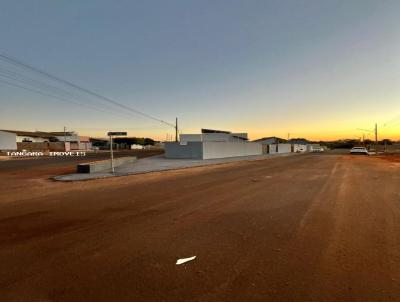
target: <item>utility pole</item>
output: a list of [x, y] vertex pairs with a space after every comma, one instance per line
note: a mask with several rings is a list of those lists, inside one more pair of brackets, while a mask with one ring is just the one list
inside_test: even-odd
[[375, 152], [377, 156], [378, 153], [378, 130], [377, 123], [375, 123]]
[[64, 142], [66, 142], [66, 128], [64, 125]]
[[178, 142], [178, 118], [176, 117], [175, 132], [175, 141]]
[[291, 133], [288, 133], [287, 135], [287, 139], [289, 142], [290, 134]]

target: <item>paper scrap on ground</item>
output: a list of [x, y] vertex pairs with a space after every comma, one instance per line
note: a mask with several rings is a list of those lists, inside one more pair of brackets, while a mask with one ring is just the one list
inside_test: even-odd
[[179, 265], [187, 262], [190, 261], [194, 260], [196, 257], [197, 256], [193, 256], [193, 257], [178, 259], [176, 262], [176, 265]]

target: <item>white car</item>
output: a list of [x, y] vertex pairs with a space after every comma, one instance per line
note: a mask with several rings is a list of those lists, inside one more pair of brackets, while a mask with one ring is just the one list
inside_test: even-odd
[[354, 147], [350, 150], [350, 154], [360, 154], [369, 155], [369, 154], [368, 150], [364, 147]]

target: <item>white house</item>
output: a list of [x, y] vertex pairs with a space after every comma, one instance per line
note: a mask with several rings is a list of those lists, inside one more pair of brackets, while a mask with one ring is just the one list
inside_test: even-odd
[[270, 137], [266, 137], [258, 139], [253, 142], [260, 142], [263, 146], [263, 153], [268, 154], [285, 153], [289, 153], [293, 152], [298, 153], [303, 152], [312, 151], [312, 148], [310, 148], [309, 143], [306, 139], [293, 139], [287, 140], [277, 137], [274, 136]]
[[0, 130], [1, 131], [7, 133], [12, 134], [15, 139], [15, 143], [37, 143], [60, 142], [64, 142], [68, 143], [69, 148], [73, 150], [89, 150], [93, 147], [90, 141], [89, 142], [89, 137], [80, 136], [73, 132], [47, 132], [37, 131], [33, 132], [29, 131], [7, 130]]
[[81, 138], [77, 133], [73, 132], [49, 132], [49, 134], [53, 135], [58, 141], [62, 142], [79, 143], [81, 142]]
[[17, 144], [19, 142], [49, 142], [55, 137], [49, 133], [36, 131], [34, 132], [27, 131], [9, 130], [0, 130], [0, 131], [10, 133], [15, 135], [16, 140]]
[[266, 154], [288, 153], [292, 152], [292, 145], [288, 143], [287, 144], [287, 140], [277, 137], [273, 136], [271, 137], [266, 137], [253, 141], [256, 142], [261, 143], [263, 146], [263, 153]]
[[243, 156], [258, 155], [262, 155], [262, 146], [260, 143], [250, 142], [249, 143], [247, 133], [232, 133], [228, 131], [223, 131], [206, 129], [202, 129], [201, 134], [184, 134], [180, 135], [180, 142], [165, 142], [165, 157], [170, 158], [204, 159], [221, 158]]
[[271, 137], [265, 137], [255, 140], [254, 141], [254, 142], [258, 142], [263, 144], [266, 145], [276, 144], [285, 143], [288, 141], [284, 139], [277, 137], [273, 136]]

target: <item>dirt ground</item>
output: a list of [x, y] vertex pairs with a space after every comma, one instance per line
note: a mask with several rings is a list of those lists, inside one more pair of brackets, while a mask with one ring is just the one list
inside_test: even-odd
[[[83, 157], [50, 157], [20, 158], [9, 160], [0, 160], [0, 189], [2, 190], [3, 200], [13, 199], [20, 194], [23, 190], [31, 194], [37, 191], [41, 194], [44, 191], [41, 185], [43, 180], [47, 180], [53, 176], [67, 174], [76, 172], [76, 164], [106, 159], [110, 159], [110, 153], [102, 151], [98, 153], [88, 153]], [[113, 152], [115, 157], [134, 156], [141, 158], [162, 154], [162, 150], [129, 150]]]
[[[249, 162], [245, 162], [75, 183], [61, 183], [48, 180], [45, 174], [30, 176], [28, 168], [10, 175], [0, 167], [0, 301], [285, 301], [400, 301], [400, 168], [397, 163], [373, 157], [342, 155], [308, 154]], [[179, 266], [175, 265], [177, 258], [197, 256], [195, 260]]]
[[[77, 156], [79, 157], [69, 156], [51, 157], [47, 156], [30, 158], [31, 157], [20, 157], [9, 160], [4, 160], [6, 156], [0, 157], [0, 178], [5, 175], [12, 176], [19, 178], [44, 177], [69, 173], [74, 173], [76, 170], [76, 166], [78, 163], [82, 163], [100, 160], [109, 159], [111, 154], [107, 151], [101, 151], [97, 153], [93, 152], [87, 152], [85, 156]], [[127, 150], [125, 151], [115, 151], [114, 156], [115, 158], [127, 156], [135, 156], [139, 158], [147, 157], [155, 155], [162, 154], [163, 150]]]
[[378, 158], [392, 162], [399, 163], [400, 163], [400, 154], [388, 154], [384, 155], [378, 156]]

